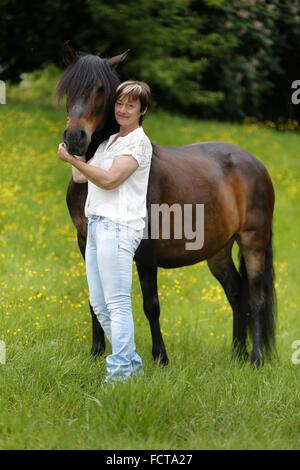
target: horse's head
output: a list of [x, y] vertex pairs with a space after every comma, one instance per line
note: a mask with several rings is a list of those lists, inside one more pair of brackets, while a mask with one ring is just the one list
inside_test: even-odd
[[91, 141], [93, 134], [97, 131], [103, 131], [108, 124], [116, 124], [114, 120], [114, 93], [119, 83], [119, 80], [115, 72], [116, 66], [126, 58], [128, 51], [120, 55], [107, 59], [102, 58], [98, 55], [87, 54], [75, 51], [69, 43], [66, 43], [64, 47], [64, 58], [65, 62], [68, 66], [57, 86], [57, 94], [60, 99], [66, 94], [66, 101], [68, 117], [67, 122], [67, 126], [63, 135], [63, 140], [67, 147], [69, 153], [77, 155], [85, 155]]

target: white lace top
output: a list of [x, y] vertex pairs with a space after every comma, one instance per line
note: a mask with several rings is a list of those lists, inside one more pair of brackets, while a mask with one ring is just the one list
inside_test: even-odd
[[136, 159], [139, 164], [138, 168], [120, 185], [117, 188], [110, 190], [103, 189], [88, 181], [88, 194], [85, 206], [85, 216], [88, 217], [92, 215], [103, 215], [115, 221], [139, 230], [145, 228], [146, 208], [146, 198], [152, 154], [152, 146], [148, 137], [144, 132], [142, 127], [140, 127], [123, 137], [117, 137], [118, 134], [114, 134], [106, 141], [100, 144], [94, 156], [89, 162], [93, 166], [107, 170], [111, 167], [114, 157], [122, 155], [131, 155]]

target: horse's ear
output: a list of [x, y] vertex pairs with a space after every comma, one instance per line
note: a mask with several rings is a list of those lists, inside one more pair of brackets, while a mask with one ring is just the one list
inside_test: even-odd
[[122, 54], [115, 56], [111, 58], [107, 59], [107, 61], [112, 69], [116, 69], [120, 63], [124, 61], [125, 60], [127, 56], [130, 51], [130, 49], [129, 49]]
[[73, 47], [72, 46], [69, 40], [68, 41], [64, 43], [63, 50], [63, 59], [66, 65], [69, 65], [73, 63], [77, 58], [77, 54]]

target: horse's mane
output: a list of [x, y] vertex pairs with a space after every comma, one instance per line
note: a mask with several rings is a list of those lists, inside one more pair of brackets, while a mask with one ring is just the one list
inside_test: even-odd
[[96, 55], [81, 53], [77, 53], [77, 58], [65, 71], [57, 86], [56, 93], [60, 101], [66, 93], [73, 102], [80, 98], [88, 99], [95, 85], [99, 82], [103, 85], [104, 91], [104, 105], [106, 109], [110, 109], [112, 103], [111, 101], [114, 96], [114, 91], [120, 82], [115, 72], [112, 71], [106, 59]]

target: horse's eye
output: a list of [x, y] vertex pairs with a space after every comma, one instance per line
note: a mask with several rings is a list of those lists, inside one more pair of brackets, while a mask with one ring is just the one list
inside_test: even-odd
[[99, 93], [103, 92], [104, 88], [102, 84], [101, 86], [98, 87], [97, 92]]
[[97, 115], [101, 113], [102, 109], [102, 107], [100, 106], [96, 106], [93, 111], [93, 115]]

